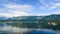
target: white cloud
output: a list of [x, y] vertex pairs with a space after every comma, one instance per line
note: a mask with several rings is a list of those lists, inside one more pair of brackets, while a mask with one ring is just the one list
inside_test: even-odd
[[60, 2], [60, 0], [53, 0], [56, 2]]
[[60, 14], [60, 11], [55, 11], [50, 14]]
[[19, 16], [28, 16], [28, 13], [22, 12], [18, 11], [20, 12], [17, 11], [13, 12], [12, 10], [12, 13], [0, 13], [0, 15], [6, 16], [7, 17], [11, 17], [16, 16], [14, 17]]
[[47, 0], [39, 0], [41, 4], [45, 7], [49, 7], [49, 6], [45, 1]]
[[4, 4], [4, 5], [6, 8], [8, 12], [11, 12], [9, 13], [4, 14], [6, 13], [3, 14], [2, 12], [0, 15], [5, 15], [3, 16], [11, 17], [16, 16], [14, 17], [19, 16], [26, 16], [31, 15], [27, 13], [28, 10], [28, 12], [33, 10], [34, 8], [30, 5], [23, 5], [11, 4]]
[[13, 14], [7, 13], [0, 13], [0, 15], [8, 17], [12, 17]]
[[0, 10], [4, 10], [2, 9], [0, 8]]
[[53, 14], [60, 14], [60, 11], [53, 11], [48, 14], [37, 14], [37, 16], [47, 16]]
[[[50, 8], [49, 7], [54, 4], [54, 3], [49, 0], [48, 1], [46, 0], [39, 0], [42, 5], [43, 6], [38, 7], [41, 9], [49, 10]], [[49, 3], [49, 1], [50, 1], [50, 2]]]
[[56, 3], [52, 5], [49, 9], [54, 9], [60, 7], [60, 3]]
[[[39, 0], [41, 4], [44, 5], [40, 7], [40, 9], [52, 10], [51, 9], [54, 9], [60, 7], [60, 3], [59, 4], [60, 0], [53, 0], [53, 1], [52, 0], [51, 1], [49, 0], [48, 1], [47, 0]], [[47, 2], [46, 1], [47, 1]], [[48, 2], [48, 3], [47, 3]]]
[[30, 5], [16, 5], [18, 4], [14, 5], [9, 4], [5, 6], [8, 7], [6, 8], [17, 10], [25, 11], [29, 11], [33, 9], [35, 9]]
[[15, 16], [28, 16], [28, 13], [19, 11], [13, 11], [15, 12], [11, 11], [14, 15]]

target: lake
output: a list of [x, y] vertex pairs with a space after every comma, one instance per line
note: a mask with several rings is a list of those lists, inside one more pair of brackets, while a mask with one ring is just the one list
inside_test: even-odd
[[9, 25], [1, 23], [0, 24], [0, 34], [14, 34], [12, 33], [17, 34], [15, 33], [20, 34], [22, 33], [23, 34], [23, 33], [28, 34], [57, 34], [57, 32], [52, 30], [46, 29], [34, 29], [22, 28]]

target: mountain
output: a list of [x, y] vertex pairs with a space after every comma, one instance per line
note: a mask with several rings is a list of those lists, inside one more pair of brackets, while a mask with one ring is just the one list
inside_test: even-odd
[[53, 15], [43, 16], [20, 16], [9, 18], [4, 17], [6, 16], [0, 16], [0, 20], [5, 20], [6, 19], [12, 21], [33, 21], [44, 20], [51, 20], [60, 19], [60, 14], [51, 14]]
[[40, 19], [44, 19], [48, 20], [58, 18], [60, 18], [60, 15], [58, 14], [51, 14], [53, 15], [43, 16], [21, 16], [9, 18], [11, 20], [20, 20], [24, 19], [25, 20], [29, 20]]
[[51, 20], [60, 19], [60, 14], [51, 14], [53, 15], [46, 16], [45, 15], [43, 19], [47, 20]]
[[7, 19], [5, 16], [0, 16], [0, 20], [3, 20]]
[[16, 17], [14, 17], [7, 19], [12, 21], [13, 20], [17, 21], [15, 20], [25, 21], [29, 21], [41, 19], [44, 17], [42, 16], [20, 16]]

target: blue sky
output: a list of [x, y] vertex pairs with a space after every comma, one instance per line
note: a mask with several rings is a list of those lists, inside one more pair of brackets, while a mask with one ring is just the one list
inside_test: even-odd
[[18, 16], [36, 16], [45, 15], [56, 14], [60, 14], [60, 0], [0, 0], [0, 15], [9, 17]]

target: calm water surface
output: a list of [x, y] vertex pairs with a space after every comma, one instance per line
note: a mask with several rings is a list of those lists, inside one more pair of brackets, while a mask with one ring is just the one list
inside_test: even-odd
[[[31, 31], [27, 34], [55, 34], [57, 33], [52, 30], [42, 29], [30, 29], [26, 28], [14, 27], [10, 25], [5, 25], [7, 24], [0, 23], [0, 33], [4, 34], [9, 33], [21, 33]], [[60, 34], [59, 32], [58, 34]]]

